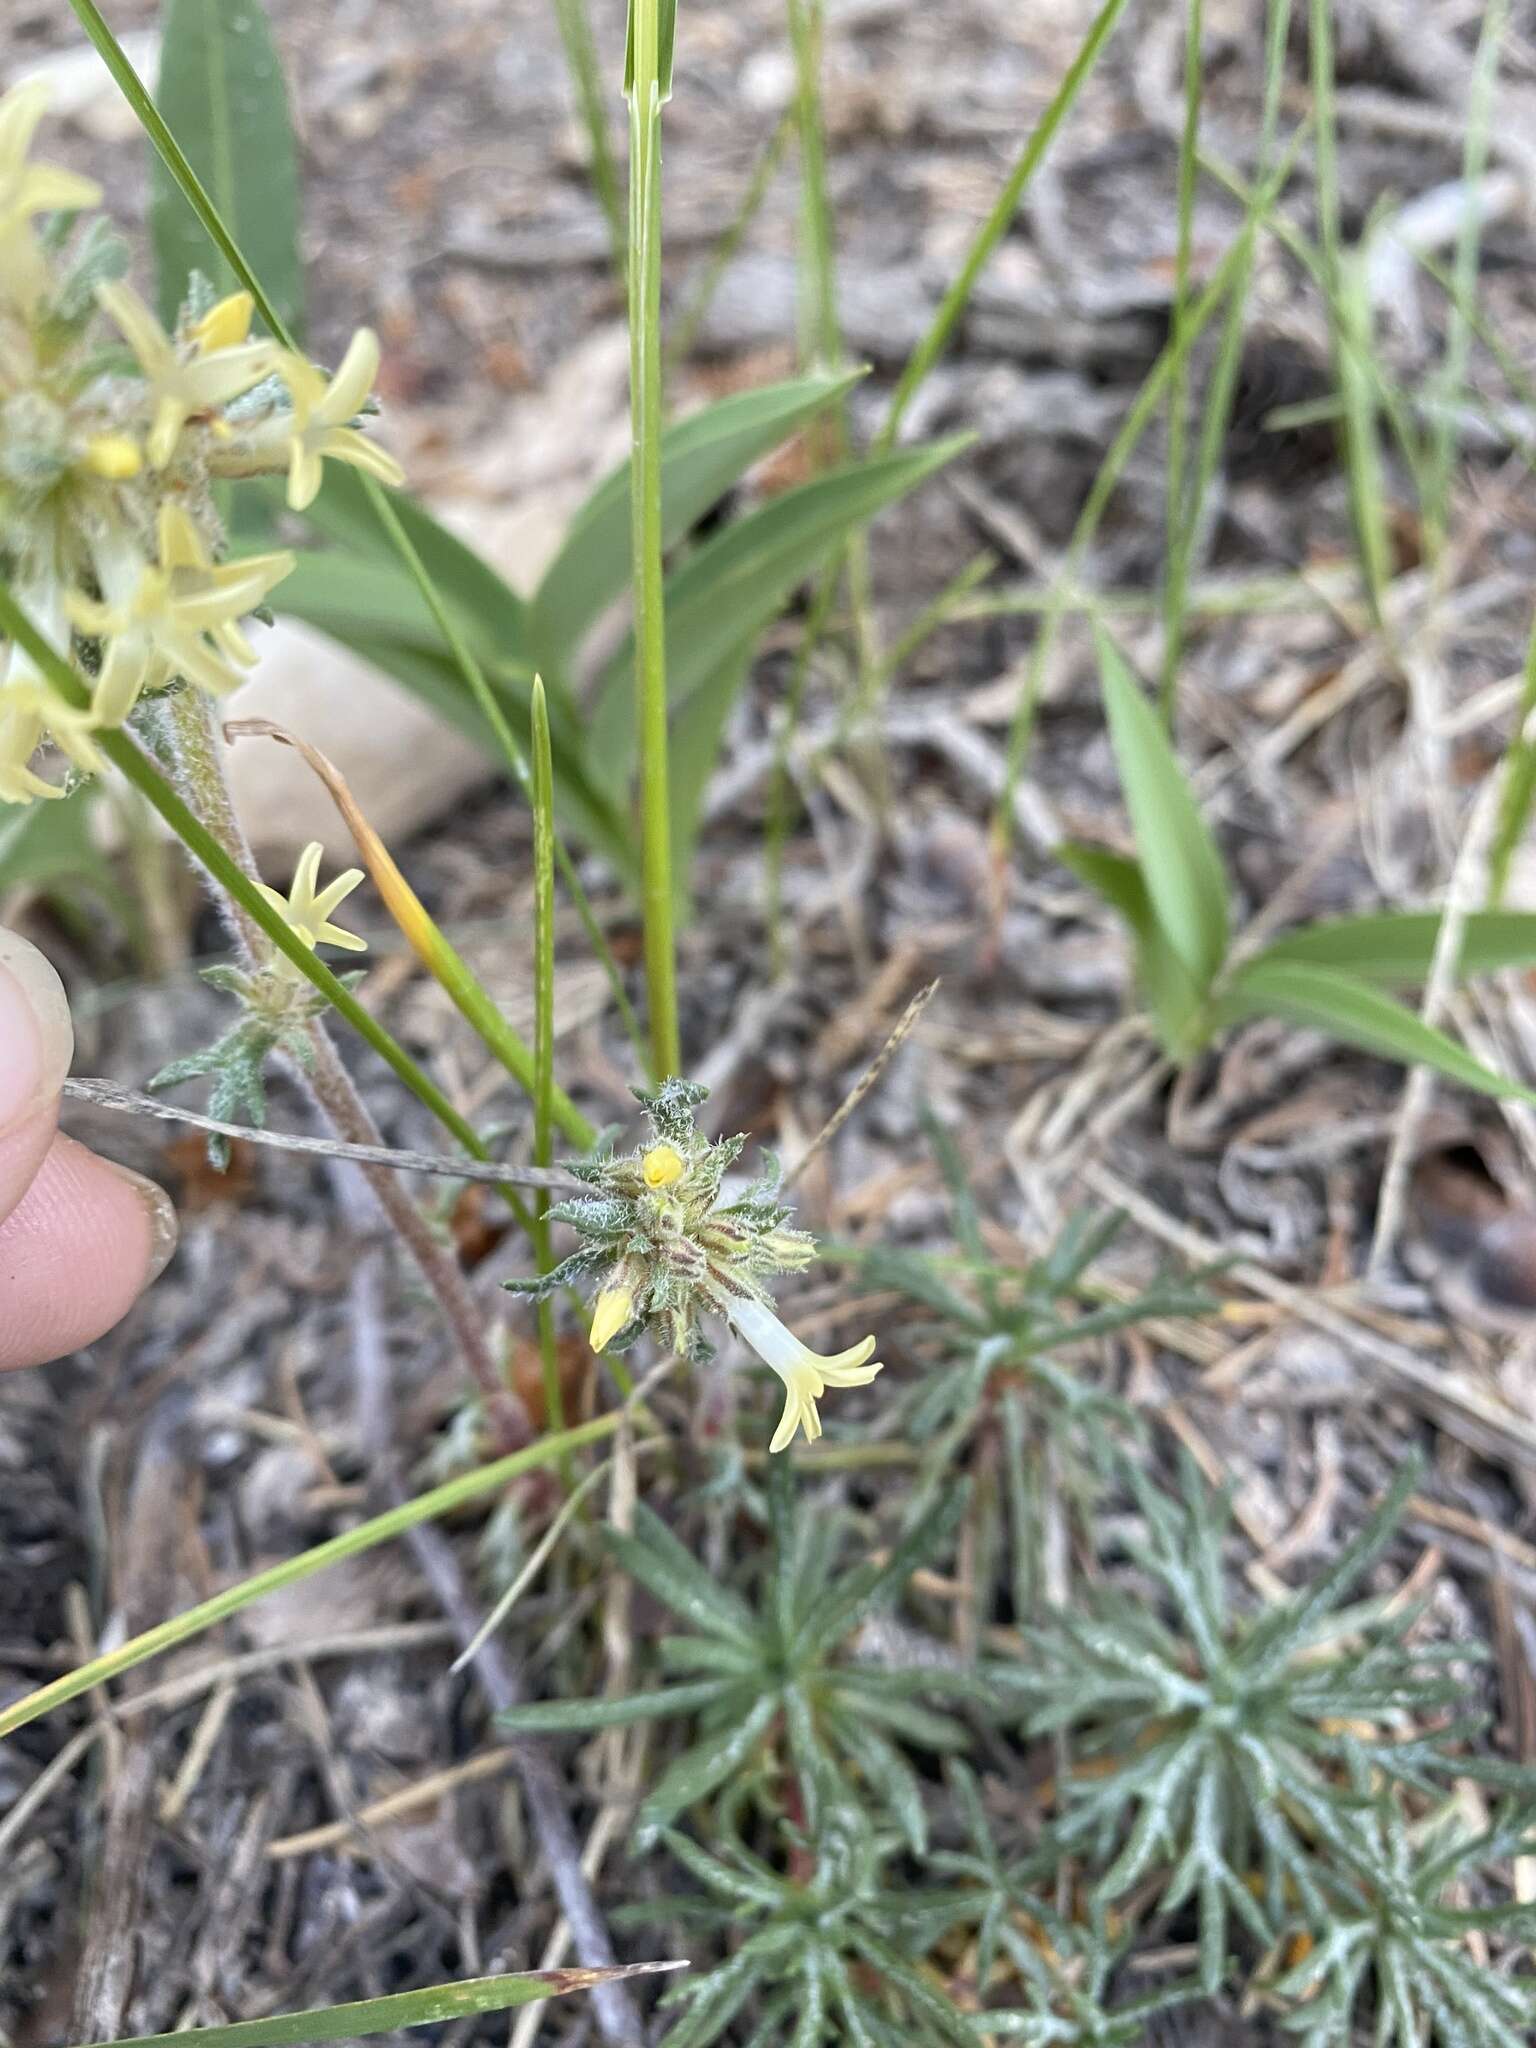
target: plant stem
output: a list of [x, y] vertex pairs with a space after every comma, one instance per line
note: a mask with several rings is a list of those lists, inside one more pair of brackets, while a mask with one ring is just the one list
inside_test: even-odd
[[631, 0], [629, 23], [629, 241], [628, 282], [632, 418], [631, 507], [632, 582], [635, 614], [635, 676], [641, 783], [642, 902], [653, 1080], [678, 1072], [681, 1065], [676, 987], [668, 752], [669, 746], [662, 548], [661, 437], [662, 430], [660, 112], [670, 73], [670, 33], [663, 58], [662, 0]]
[[[535, 903], [534, 985], [535, 989], [534, 1064], [534, 1164], [546, 1168], [552, 1163], [554, 1086], [554, 842], [552, 749], [543, 679], [535, 678], [532, 690], [531, 737], [533, 792]], [[541, 1296], [536, 1310], [546, 1408], [545, 1427], [558, 1431], [564, 1428], [563, 1399], [555, 1340], [553, 1302]], [[535, 1198], [533, 1241], [538, 1273], [547, 1274], [552, 1263], [547, 1191], [539, 1191]], [[566, 1460], [561, 1468], [568, 1492], [575, 1482], [574, 1467]]]
[[[391, 1226], [407, 1248], [450, 1329], [467, 1368], [476, 1382], [500, 1455], [528, 1444], [533, 1434], [524, 1405], [508, 1387], [487, 1343], [483, 1319], [455, 1257], [435, 1234], [394, 1173], [380, 1166], [363, 1163], [358, 1166]], [[353, 1080], [338, 1055], [321, 1018], [315, 1018], [306, 1032], [312, 1061], [307, 1069], [295, 1065], [291, 1071], [306, 1085], [334, 1133], [348, 1144], [379, 1147], [383, 1139]]]
[[[381, 1166], [365, 1164], [360, 1168], [389, 1223], [411, 1255], [451, 1331], [465, 1363], [478, 1386], [502, 1451], [516, 1449], [530, 1439], [528, 1418], [503, 1381], [486, 1340], [483, 1321], [457, 1262], [435, 1235], [395, 1175]], [[260, 876], [229, 793], [211, 703], [202, 691], [186, 686], [167, 702], [176, 778], [187, 803], [229, 859], [253, 886]], [[351, 1144], [382, 1147], [383, 1137], [329, 1039], [322, 1017], [312, 1018], [305, 1032], [311, 1059], [290, 1069], [311, 1096], [336, 1136]], [[274, 959], [274, 948], [229, 891], [214, 887], [209, 884], [246, 966], [263, 967]]]

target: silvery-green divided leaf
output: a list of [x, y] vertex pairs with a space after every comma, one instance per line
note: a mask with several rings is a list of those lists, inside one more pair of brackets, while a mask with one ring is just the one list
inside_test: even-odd
[[1227, 882], [1216, 846], [1203, 820], [1160, 719], [1110, 636], [1101, 629], [1097, 636], [1102, 688], [1119, 776], [1134, 831], [1146, 891], [1158, 925], [1201, 996], [1207, 992], [1225, 960], [1229, 935]]

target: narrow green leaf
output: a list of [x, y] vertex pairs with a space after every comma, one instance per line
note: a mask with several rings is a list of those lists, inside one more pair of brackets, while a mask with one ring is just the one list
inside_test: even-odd
[[636, 1507], [634, 1534], [605, 1530], [605, 1544], [619, 1564], [651, 1592], [653, 1596], [694, 1627], [740, 1647], [752, 1643], [757, 1633], [753, 1615], [739, 1594], [712, 1575], [657, 1514], [642, 1503]]
[[636, 1818], [636, 1846], [645, 1847], [676, 1815], [723, 1784], [737, 1771], [763, 1738], [779, 1709], [780, 1701], [774, 1693], [761, 1693], [729, 1732], [707, 1739], [676, 1761], [645, 1799]]
[[[662, 437], [662, 539], [665, 547], [674, 547], [758, 458], [779, 444], [815, 414], [842, 397], [863, 373], [807, 376], [728, 397], [669, 427]], [[627, 460], [605, 478], [575, 515], [532, 600], [530, 626], [540, 660], [567, 666], [576, 647], [604, 609], [623, 593], [630, 576], [630, 468]]]
[[1333, 969], [1295, 961], [1259, 962], [1244, 968], [1215, 1005], [1217, 1028], [1267, 1014], [1323, 1031], [1345, 1043], [1408, 1065], [1425, 1064], [1472, 1089], [1502, 1098], [1536, 1101], [1536, 1093], [1486, 1067], [1462, 1046], [1371, 985]]
[[48, 893], [76, 883], [86, 886], [118, 914], [133, 920], [136, 906], [115, 879], [110, 864], [93, 839], [90, 814], [102, 791], [98, 782], [84, 782], [66, 798], [0, 809], [0, 889], [26, 886]]
[[183, 2048], [183, 2044], [200, 2044], [200, 2048], [302, 2048], [302, 2044], [366, 2037], [422, 2025], [454, 2022], [588, 1990], [606, 1984], [687, 1967], [687, 1963], [670, 1961], [598, 1968], [575, 1967], [475, 1978], [381, 1997], [220, 2026], [200, 2027], [122, 2041], [115, 2048]]
[[[441, 599], [474, 651], [492, 662], [533, 672], [535, 665], [523, 600], [493, 566], [404, 491], [391, 493], [390, 502]], [[410, 609], [409, 618], [433, 624], [425, 599], [399, 576], [399, 555], [369, 496], [364, 478], [343, 464], [327, 464], [321, 492], [302, 516], [315, 532], [345, 548], [350, 555], [388, 566]], [[275, 511], [285, 506], [284, 485], [274, 481], [263, 488]], [[285, 584], [274, 593], [275, 609], [285, 608]], [[434, 628], [429, 645], [440, 645], [441, 633]]]
[[1156, 916], [1140, 862], [1104, 849], [1065, 841], [1056, 848], [1058, 859], [1120, 914], [1133, 937], [1136, 983], [1155, 1022], [1164, 1048], [1178, 1058], [1191, 1051], [1190, 1038], [1202, 1007], [1201, 996], [1187, 967], [1169, 942]]
[[463, 1475], [232, 1586], [92, 1660], [0, 1710], [0, 1739], [93, 1688], [106, 1684], [151, 1657], [191, 1639], [268, 1594], [305, 1579], [335, 1563], [363, 1553], [421, 1523], [452, 1512], [465, 1503], [503, 1488], [523, 1473], [556, 1462], [560, 1456], [612, 1434], [621, 1418], [616, 1410]]
[[1097, 633], [1102, 685], [1116, 761], [1141, 860], [1146, 891], [1160, 927], [1203, 998], [1224, 962], [1228, 940], [1227, 884], [1215, 843], [1206, 827], [1159, 718], [1109, 635], [1101, 627]]
[[751, 649], [749, 645], [737, 650], [695, 691], [684, 712], [672, 719], [671, 768], [672, 871], [680, 918], [689, 914], [692, 902], [691, 875], [707, 791], [732, 710], [751, 670]]
[[[1250, 963], [1250, 967], [1294, 962], [1338, 969], [1357, 979], [1382, 987], [1419, 986], [1427, 979], [1441, 927], [1441, 913], [1434, 911], [1375, 913], [1317, 922], [1283, 934]], [[1463, 925], [1458, 965], [1459, 978], [1536, 965], [1536, 913], [1489, 911], [1471, 914]]]
[[[675, 716], [732, 655], [752, 646], [798, 585], [811, 575], [857, 528], [916, 487], [970, 443], [964, 435], [917, 449], [858, 462], [785, 493], [707, 541], [667, 583], [668, 690]], [[630, 698], [634, 648], [627, 639], [605, 671], [592, 729], [592, 765], [617, 787], [626, 780], [634, 759], [634, 721]]]
[[[302, 328], [303, 285], [299, 254], [299, 195], [297, 157], [279, 56], [260, 0], [166, 0], [156, 105], [290, 332]], [[185, 298], [190, 271], [213, 269], [221, 292], [236, 290], [240, 282], [221, 254], [211, 253], [204, 228], [158, 155], [151, 158], [151, 232], [156, 258], [161, 316], [169, 326]]]

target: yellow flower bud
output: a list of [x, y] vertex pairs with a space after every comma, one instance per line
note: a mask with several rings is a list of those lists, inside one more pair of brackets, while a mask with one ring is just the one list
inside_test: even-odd
[[137, 475], [142, 465], [142, 453], [137, 443], [129, 436], [118, 433], [104, 433], [92, 437], [84, 444], [83, 459], [85, 466], [95, 474], [111, 481], [124, 481]]
[[644, 1156], [641, 1163], [644, 1181], [649, 1188], [658, 1189], [673, 1185], [686, 1171], [684, 1159], [672, 1145], [663, 1143], [650, 1149]]
[[253, 299], [248, 292], [240, 291], [229, 295], [217, 303], [192, 326], [189, 336], [201, 354], [241, 345], [246, 341], [254, 308]]
[[596, 1297], [589, 1337], [592, 1351], [600, 1353], [631, 1319], [634, 1307], [634, 1291], [626, 1286], [606, 1286]]

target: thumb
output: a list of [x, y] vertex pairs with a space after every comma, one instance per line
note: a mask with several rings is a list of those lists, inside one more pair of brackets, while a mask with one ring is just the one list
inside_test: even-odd
[[55, 969], [37, 949], [14, 933], [0, 927], [0, 1220], [8, 1216], [32, 1181], [53, 1136], [57, 1118], [59, 1093], [73, 1056], [73, 1035], [65, 989]]

